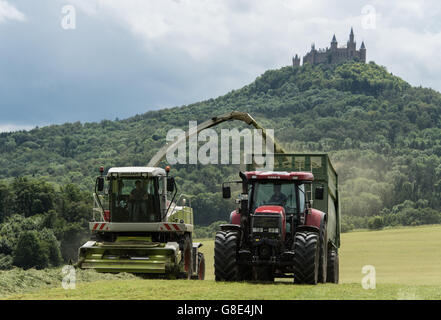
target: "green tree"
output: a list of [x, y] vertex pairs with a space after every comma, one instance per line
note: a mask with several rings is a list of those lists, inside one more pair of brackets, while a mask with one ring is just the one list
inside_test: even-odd
[[25, 269], [29, 269], [34, 267], [37, 269], [41, 269], [45, 268], [49, 266], [49, 253], [48, 249], [40, 239], [39, 239], [37, 231], [34, 230], [30, 231], [25, 231], [20, 235], [14, 255], [13, 264], [18, 267]]

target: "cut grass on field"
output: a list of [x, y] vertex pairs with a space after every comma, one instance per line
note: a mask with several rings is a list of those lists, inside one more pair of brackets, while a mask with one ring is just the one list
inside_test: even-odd
[[364, 290], [360, 284], [330, 284], [313, 286], [309, 285], [294, 285], [290, 283], [279, 282], [274, 284], [256, 283], [231, 283], [217, 282], [210, 280], [206, 281], [166, 280], [120, 280], [118, 281], [98, 281], [90, 283], [80, 283], [75, 290], [65, 290], [61, 288], [44, 289], [38, 292], [10, 296], [8, 299], [43, 299], [102, 300], [139, 300], [249, 300], [253, 299], [264, 300], [282, 300], [305, 299], [311, 300], [328, 299], [386, 299], [390, 300], [403, 299], [441, 299], [441, 286], [427, 286], [385, 285], [377, 285], [376, 290]]
[[[95, 279], [90, 275], [91, 284], [78, 278], [76, 290], [65, 290], [61, 288], [61, 270], [51, 271], [59, 273], [55, 281], [42, 285], [42, 289], [28, 293], [26, 289], [4, 291], [2, 279], [6, 272], [0, 273], [0, 296], [16, 299], [181, 299], [185, 300], [200, 299], [369, 299], [441, 299], [441, 252], [438, 247], [441, 242], [441, 225], [393, 229], [378, 231], [365, 231], [342, 234], [342, 246], [340, 250], [340, 285], [329, 284], [313, 286], [293, 285], [290, 279], [277, 280], [276, 283], [218, 283], [214, 281], [213, 254], [214, 240], [201, 240], [205, 245], [201, 248], [206, 257], [206, 281], [162, 280], [144, 280], [128, 275], [122, 275], [122, 280], [117, 276], [97, 274]], [[364, 275], [361, 268], [366, 265], [375, 266], [376, 276], [376, 290], [364, 290], [360, 284]], [[13, 281], [19, 282], [26, 277], [22, 275]], [[109, 276], [108, 280], [98, 278], [102, 276]], [[55, 285], [58, 280], [58, 288], [49, 288]], [[37, 284], [30, 287], [36, 288]]]

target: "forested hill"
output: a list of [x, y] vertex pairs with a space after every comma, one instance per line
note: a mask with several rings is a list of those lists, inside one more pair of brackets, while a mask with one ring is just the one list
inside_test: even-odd
[[[329, 152], [340, 176], [345, 230], [366, 225], [440, 223], [441, 190], [441, 94], [431, 89], [413, 87], [374, 63], [349, 62], [339, 65], [302, 66], [298, 68], [286, 67], [266, 72], [249, 85], [220, 97], [186, 106], [148, 112], [125, 120], [105, 120], [98, 123], [70, 123], [39, 128], [29, 131], [0, 134], [0, 198], [0, 222], [14, 213], [24, 214], [18, 205], [17, 193], [13, 185], [15, 177], [27, 176], [26, 183], [37, 184], [43, 180], [55, 183], [53, 201], [57, 202], [59, 189], [71, 183], [90, 193], [99, 165], [112, 166], [144, 165], [164, 143], [167, 131], [176, 127], [187, 129], [189, 120], [204, 121], [210, 117], [234, 110], [248, 112], [267, 128], [274, 128], [276, 138], [290, 151], [312, 151]], [[220, 182], [237, 175], [237, 167], [225, 166], [190, 166], [177, 166], [173, 169], [181, 189], [192, 196], [196, 223], [204, 225], [228, 218], [231, 204], [220, 199]], [[34, 194], [27, 198], [27, 216], [52, 210], [64, 210], [54, 204], [33, 207], [34, 200], [41, 204]]]

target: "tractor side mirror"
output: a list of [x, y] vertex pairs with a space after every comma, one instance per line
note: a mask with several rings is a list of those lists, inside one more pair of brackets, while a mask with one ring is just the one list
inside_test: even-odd
[[167, 177], [167, 191], [169, 192], [173, 192], [175, 187], [175, 182], [174, 177]]
[[315, 199], [318, 200], [323, 200], [324, 198], [324, 187], [322, 186], [318, 187], [316, 187], [315, 190]]
[[227, 199], [231, 198], [231, 188], [228, 186], [224, 187], [222, 189], [223, 198], [225, 199]]
[[98, 177], [97, 180], [97, 189], [100, 193], [101, 192], [104, 190], [104, 178], [102, 177]]

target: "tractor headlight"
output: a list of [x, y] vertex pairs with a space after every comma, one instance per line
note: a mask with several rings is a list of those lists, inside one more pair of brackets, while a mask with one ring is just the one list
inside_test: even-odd
[[270, 233], [279, 233], [279, 228], [269, 228], [268, 231]]
[[257, 227], [253, 227], [253, 232], [258, 233], [262, 233], [263, 232], [263, 228]]

